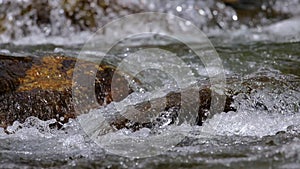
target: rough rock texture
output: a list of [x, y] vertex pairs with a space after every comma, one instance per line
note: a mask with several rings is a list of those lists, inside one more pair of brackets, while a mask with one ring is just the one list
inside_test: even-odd
[[[74, 68], [76, 62], [76, 58], [57, 56], [45, 56], [40, 58], [32, 57], [21, 57], [5, 56], [1, 55], [0, 60], [0, 126], [5, 127], [15, 121], [23, 122], [28, 116], [35, 116], [43, 120], [55, 118], [58, 121], [67, 122], [69, 118], [74, 118], [76, 114], [72, 100], [72, 80]], [[111, 95], [111, 88], [110, 84], [114, 74], [120, 83], [124, 83], [123, 86], [127, 86], [127, 81], [116, 73], [114, 67], [107, 65], [99, 65], [87, 61], [80, 65], [83, 71], [87, 67], [96, 66], [98, 70], [95, 80], [95, 93], [98, 104], [92, 103], [84, 104], [84, 112], [88, 111], [89, 108], [101, 105], [109, 104], [113, 99]], [[124, 92], [123, 89], [114, 90], [119, 97], [114, 97], [115, 100], [120, 100], [128, 95], [131, 91]], [[85, 91], [91, 88], [81, 90], [80, 97], [87, 97]], [[87, 76], [93, 76], [87, 72], [86, 72], [82, 72]], [[77, 104], [83, 105], [81, 102]]]
[[[77, 60], [71, 57], [61, 56], [27, 57], [2, 56], [0, 58], [0, 127], [6, 127], [15, 121], [24, 122], [27, 117], [34, 116], [42, 120], [56, 119], [59, 127], [63, 123], [67, 122], [69, 118], [74, 118], [79, 114], [88, 112], [90, 109], [109, 104], [111, 101], [120, 101], [126, 97], [133, 91], [129, 86], [129, 84], [123, 74], [117, 72], [113, 66], [102, 63], [99, 65], [92, 62], [82, 61], [78, 66], [84, 82], [87, 77], [94, 79], [93, 75], [95, 75], [94, 85], [88, 86], [83, 86], [72, 81], [74, 77], [79, 76], [73, 71]], [[122, 116], [116, 116], [110, 122], [117, 130], [126, 127], [136, 130], [142, 127], [152, 127], [158, 124], [162, 117], [168, 116], [173, 119], [170, 124], [175, 123], [180, 112], [189, 112], [192, 110], [182, 110], [181, 91], [178, 92], [171, 92], [166, 95], [166, 104], [162, 105], [162, 98], [158, 98], [153, 101], [158, 104], [155, 106], [151, 105], [149, 101], [143, 102], [132, 106], [141, 112], [140, 117], [153, 112], [162, 113], [157, 116], [157, 122], [133, 120]], [[200, 90], [186, 89], [181, 90], [189, 92], [188, 96], [192, 95], [199, 94], [199, 102], [195, 104], [190, 100], [186, 100], [187, 107], [193, 109], [197, 108], [198, 115], [195, 119], [195, 124], [202, 125], [203, 121], [207, 118], [210, 107], [212, 92], [209, 87], [205, 87]], [[224, 112], [235, 110], [229, 106], [233, 101], [231, 97], [227, 97]], [[90, 102], [92, 95], [89, 94], [92, 89], [98, 103]], [[75, 88], [80, 89], [78, 95], [75, 100], [72, 90]], [[116, 80], [118, 85], [117, 88], [112, 88], [112, 80]], [[96, 69], [98, 73], [91, 73], [88, 68], [93, 67]], [[125, 114], [134, 115], [129, 108]]]

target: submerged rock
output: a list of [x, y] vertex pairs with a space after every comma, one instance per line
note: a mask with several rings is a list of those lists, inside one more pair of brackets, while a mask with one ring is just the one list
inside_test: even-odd
[[[192, 87], [183, 89], [179, 91], [172, 91], [161, 97], [155, 97], [151, 99], [146, 101], [142, 101], [134, 105], [127, 105], [124, 109], [111, 119], [106, 117], [106, 119], [114, 129], [119, 129], [126, 128], [135, 131], [139, 129], [144, 127], [149, 128], [158, 128], [173, 124], [181, 124], [184, 122], [188, 122], [188, 123], [201, 126], [205, 121], [209, 117], [216, 113], [221, 113], [219, 112], [211, 112], [211, 107], [212, 97], [218, 97], [219, 94], [213, 91], [207, 86], [203, 88]], [[225, 106], [221, 102], [220, 106], [224, 106], [221, 110], [225, 112], [237, 110], [233, 107], [231, 105], [233, 101], [232, 97], [226, 95], [225, 100]], [[102, 135], [110, 130], [104, 127], [99, 134]], [[182, 95], [187, 95], [192, 97], [189, 98], [182, 98]], [[199, 97], [197, 101], [196, 101], [194, 96]]]

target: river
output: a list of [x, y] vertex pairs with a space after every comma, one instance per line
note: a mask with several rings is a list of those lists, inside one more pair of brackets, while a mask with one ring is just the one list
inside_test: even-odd
[[[14, 6], [19, 10], [24, 8], [30, 10], [23, 15], [8, 10], [6, 14], [16, 18], [15, 22], [11, 22], [5, 26], [12, 28], [0, 34], [0, 55], [25, 56], [65, 55], [92, 60], [102, 59], [118, 66], [129, 73], [133, 67], [136, 71], [139, 66], [152, 69], [145, 70], [136, 75], [144, 83], [146, 91], [136, 91], [123, 101], [95, 109], [87, 114], [71, 120], [60, 129], [49, 127], [55, 120], [42, 121], [35, 117], [30, 117], [23, 123], [16, 121], [8, 129], [12, 134], [7, 134], [0, 127], [0, 168], [168, 168], [275, 168], [286, 169], [299, 168], [300, 164], [300, 21], [297, 11], [287, 12], [290, 17], [280, 15], [268, 20], [256, 16], [260, 20], [251, 24], [243, 20], [238, 27], [234, 22], [237, 18], [230, 16], [234, 10], [222, 3], [215, 6], [208, 2], [186, 1], [183, 5], [173, 4], [156, 11], [164, 12], [169, 11], [177, 16], [185, 18], [183, 27], [175, 18], [161, 22], [160, 15], [146, 14], [145, 20], [135, 19], [116, 22], [120, 27], [109, 25], [95, 34], [94, 28], [86, 23], [71, 24], [72, 19], [57, 17], [54, 9], [49, 9], [51, 14], [49, 23], [43, 20], [32, 24], [32, 29], [24, 26], [31, 21], [30, 16], [35, 16], [27, 5], [36, 1], [26, 1], [22, 6]], [[92, 127], [104, 123], [101, 114], [107, 112], [114, 112], [116, 107], [122, 109], [129, 105], [138, 103], [145, 96], [162, 95], [179, 87], [184, 87], [208, 80], [212, 83], [222, 81], [226, 92], [232, 92], [234, 101], [232, 105], [237, 111], [213, 113], [200, 127], [187, 122], [168, 126], [168, 118], [165, 125], [155, 129], [143, 128], [134, 132], [126, 128], [96, 136], [91, 133]], [[162, 2], [156, 1], [151, 5], [145, 3], [136, 9], [134, 1], [127, 6], [118, 1], [116, 7], [110, 12], [117, 15], [158, 9]], [[197, 9], [199, 14], [207, 15], [209, 9], [229, 11], [218, 15], [214, 20], [217, 24], [212, 24], [210, 19], [195, 19], [193, 12], [188, 12], [190, 6], [204, 5], [206, 7]], [[284, 13], [287, 9], [279, 7], [285, 6], [292, 11], [293, 3], [299, 5], [299, 1], [289, 1], [290, 5], [277, 3], [273, 4], [274, 9]], [[210, 60], [199, 59], [197, 51], [204, 52], [203, 56], [213, 56], [222, 64], [210, 65]], [[205, 32], [199, 36], [190, 27], [192, 23]], [[125, 33], [130, 35], [142, 31], [150, 33], [122, 39]], [[104, 24], [117, 16], [106, 15], [98, 24]], [[49, 6], [61, 7], [65, 13], [69, 11], [54, 1]], [[179, 65], [175, 74], [186, 73], [177, 79], [172, 69]], [[61, 26], [65, 20], [70, 31]], [[147, 25], [150, 21], [154, 23], [159, 19], [159, 24]], [[126, 12], [116, 13], [123, 7]], [[161, 56], [162, 58], [150, 60], [156, 56]], [[0, 1], [7, 6], [12, 4]], [[232, 20], [225, 23], [226, 18]], [[153, 30], [159, 33], [151, 34]], [[90, 24], [95, 23], [91, 19]], [[211, 54], [211, 50], [217, 53]], [[219, 62], [213, 59], [213, 63]]]

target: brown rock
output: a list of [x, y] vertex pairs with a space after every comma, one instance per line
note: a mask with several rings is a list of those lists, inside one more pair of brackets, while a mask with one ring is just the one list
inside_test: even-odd
[[[36, 116], [42, 120], [46, 120], [54, 118], [59, 122], [67, 122], [69, 118], [73, 118], [76, 117], [72, 97], [72, 82], [74, 67], [76, 63], [76, 59], [71, 57], [61, 56], [45, 56], [40, 58], [34, 57], [23, 57], [5, 56], [1, 55], [0, 60], [0, 127], [6, 127], [15, 121], [24, 122], [25, 119], [30, 116]], [[115, 68], [112, 66], [101, 64], [99, 65], [92, 62], [85, 61], [80, 66], [85, 71], [85, 67], [89, 67], [93, 66], [97, 68], [98, 72], [96, 75], [94, 91], [95, 89], [96, 98], [98, 103], [87, 103], [89, 104], [77, 103], [86, 106], [81, 109], [85, 112], [89, 109], [96, 106], [108, 104], [113, 100], [111, 93], [111, 88], [110, 84], [114, 74], [120, 83], [123, 83], [123, 86], [128, 86], [127, 81], [115, 72]], [[120, 89], [114, 91], [116, 95], [122, 97], [114, 97], [115, 100], [119, 100], [127, 96], [131, 91], [128, 90], [125, 92]], [[80, 94], [82, 98], [86, 97], [85, 90], [91, 90], [89, 89], [82, 90]], [[93, 75], [86, 72], [83, 72], [85, 76], [91, 76]], [[122, 94], [117, 93], [119, 90]]]
[[[77, 80], [85, 82], [86, 77], [94, 79], [94, 85], [88, 86], [84, 86], [79, 83], [74, 83], [72, 80], [78, 76], [74, 71], [75, 65], [79, 61], [74, 58], [65, 56], [24, 57], [5, 56], [3, 54], [0, 58], [0, 127], [6, 127], [17, 120], [22, 123], [27, 117], [34, 116], [42, 120], [56, 119], [58, 126], [67, 122], [69, 118], [74, 118], [79, 114], [88, 112], [90, 109], [109, 104], [111, 101], [120, 101], [129, 95], [133, 90], [129, 88], [128, 82], [122, 73], [117, 72], [114, 66], [103, 63], [99, 64], [87, 61], [81, 61], [81, 65], [76, 65], [80, 72], [79, 76], [83, 76], [83, 78]], [[180, 116], [180, 112], [188, 112], [191, 110], [183, 110], [181, 102], [181, 91], [166, 94], [166, 104], [162, 105], [162, 98], [157, 98], [151, 101], [157, 103], [155, 107], [148, 101], [140, 103], [132, 106], [141, 112], [140, 116], [147, 116], [152, 112], [167, 112], [171, 114], [153, 114], [158, 119], [163, 116], [170, 116], [173, 122]], [[201, 89], [182, 89], [182, 91], [188, 91], [188, 96], [196, 94], [200, 95], [198, 104], [190, 100], [184, 101], [188, 108], [197, 108], [198, 112], [197, 117], [192, 117], [197, 125], [202, 125], [203, 121], [208, 117], [207, 112], [210, 108], [212, 92], [208, 86]], [[116, 115], [112, 120], [110, 118], [110, 123], [114, 128], [119, 129], [126, 127], [137, 131], [141, 127], [150, 127], [160, 124], [149, 121], [141, 121]], [[233, 101], [231, 97], [227, 97], [224, 111], [234, 110], [230, 106], [231, 102]], [[88, 94], [91, 90], [95, 94], [97, 103], [90, 101], [92, 96]], [[72, 90], [75, 87], [79, 92], [75, 100]], [[117, 88], [112, 89], [112, 81], [114, 77], [117, 84]], [[88, 68], [95, 68], [97, 73], [90, 72]], [[131, 109], [127, 109], [125, 114], [132, 115]]]

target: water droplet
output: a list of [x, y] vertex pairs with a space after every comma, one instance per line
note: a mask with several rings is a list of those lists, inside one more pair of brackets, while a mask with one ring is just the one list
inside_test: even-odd
[[187, 21], [184, 23], [188, 26], [192, 24], [190, 21]]
[[204, 10], [200, 9], [198, 10], [199, 14], [204, 16], [206, 14]]
[[181, 6], [177, 6], [176, 9], [179, 13], [180, 12], [182, 11], [182, 7]]
[[218, 13], [219, 12], [215, 10], [211, 13], [213, 13], [213, 15], [217, 15]]
[[237, 21], [238, 19], [237, 15], [233, 15], [232, 18], [234, 21]]
[[60, 121], [64, 121], [64, 117], [60, 117]]
[[54, 51], [54, 53], [59, 53], [65, 51], [61, 48], [55, 48]]

